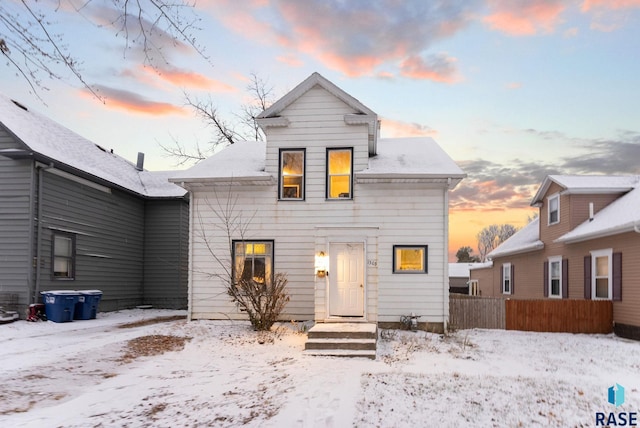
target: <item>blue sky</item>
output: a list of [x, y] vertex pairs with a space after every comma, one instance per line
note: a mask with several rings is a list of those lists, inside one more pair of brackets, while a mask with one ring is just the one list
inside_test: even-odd
[[[94, 0], [79, 14], [72, 9], [83, 3], [79, 0], [61, 0], [56, 13], [57, 0], [42, 0], [37, 7], [46, 12], [71, 53], [83, 61], [81, 68], [86, 81], [104, 96], [104, 103], [92, 96], [71, 76], [61, 81], [42, 80], [47, 89], [33, 95], [28, 84], [10, 66], [0, 67], [0, 91], [134, 162], [138, 151], [145, 152], [147, 169], [173, 169], [175, 163], [158, 146], [176, 139], [186, 146], [204, 145], [211, 140], [210, 131], [185, 105], [184, 92], [201, 99], [210, 97], [221, 113], [230, 117], [246, 100], [249, 73], [255, 73], [268, 82], [279, 97], [316, 70], [361, 101], [381, 116], [383, 137], [432, 135], [470, 176], [451, 194], [452, 246], [475, 245], [475, 233], [487, 224], [507, 222], [521, 227], [533, 211], [527, 206], [545, 174], [640, 174], [640, 0], [473, 0], [444, 2], [381, 0], [364, 1], [316, 0], [198, 0], [195, 11], [201, 29], [193, 33], [208, 57], [207, 61], [183, 43], [165, 43], [152, 66], [143, 67], [139, 46], [134, 43], [125, 48], [123, 35], [115, 35], [107, 20], [109, 1]], [[3, 7], [16, 11], [21, 7], [17, 0], [7, 0]], [[8, 31], [0, 25], [0, 38]]]

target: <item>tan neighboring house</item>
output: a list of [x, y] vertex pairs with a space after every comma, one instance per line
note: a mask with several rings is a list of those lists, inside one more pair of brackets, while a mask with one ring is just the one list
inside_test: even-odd
[[489, 254], [492, 265], [470, 271], [470, 281], [477, 281], [478, 295], [522, 299], [604, 299], [613, 301], [614, 332], [620, 336], [640, 339], [640, 176], [573, 176], [553, 175], [545, 178], [530, 205], [539, 208], [539, 217], [523, 228]]

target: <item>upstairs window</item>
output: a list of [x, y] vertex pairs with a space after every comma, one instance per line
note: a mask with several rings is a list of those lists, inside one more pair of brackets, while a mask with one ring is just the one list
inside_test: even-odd
[[75, 235], [64, 233], [54, 233], [52, 242], [53, 246], [52, 251], [52, 266], [54, 279], [64, 279], [71, 280], [75, 278]]
[[280, 180], [279, 199], [284, 200], [304, 200], [305, 168], [305, 149], [298, 149], [294, 150], [280, 150]]
[[559, 208], [560, 202], [559, 195], [557, 194], [548, 198], [548, 224], [550, 225], [554, 224], [559, 223], [560, 219], [559, 215], [560, 207]]
[[352, 178], [353, 164], [352, 160], [353, 150], [352, 148], [345, 149], [327, 149], [327, 199], [352, 199]]

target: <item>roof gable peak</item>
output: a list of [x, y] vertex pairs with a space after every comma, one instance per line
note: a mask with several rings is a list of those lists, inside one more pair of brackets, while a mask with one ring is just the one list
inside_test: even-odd
[[326, 90], [361, 114], [376, 116], [376, 113], [367, 107], [355, 98], [340, 88], [317, 72], [313, 72], [310, 76], [256, 117], [258, 119], [263, 119], [277, 117], [284, 110], [315, 86], [319, 86]]

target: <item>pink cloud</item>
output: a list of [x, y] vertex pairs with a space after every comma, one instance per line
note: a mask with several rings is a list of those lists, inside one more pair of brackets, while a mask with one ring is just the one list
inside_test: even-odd
[[444, 83], [453, 83], [460, 80], [455, 67], [456, 58], [442, 54], [438, 55], [434, 55], [424, 58], [417, 56], [412, 56], [405, 59], [401, 65], [401, 75], [409, 78], [416, 79], [431, 80]]
[[213, 92], [236, 92], [237, 88], [222, 82], [192, 71], [166, 66], [168, 67], [157, 68], [157, 76], [161, 79], [173, 85], [203, 89]]
[[[205, 0], [204, 5], [211, 11], [213, 16], [220, 16], [220, 23], [248, 39], [257, 40], [308, 55], [321, 62], [327, 67], [341, 72], [348, 76], [376, 75], [380, 66], [386, 64], [400, 64], [410, 58], [423, 55], [438, 40], [452, 36], [471, 21], [470, 6], [465, 2], [456, 3], [430, 2], [400, 2], [385, 0], [373, 0], [366, 2], [346, 2], [339, 0], [280, 0], [272, 2], [258, 1], [249, 1], [240, 8], [235, 0]], [[438, 81], [450, 81], [436, 72], [434, 76]], [[280, 57], [279, 61], [288, 61], [289, 57]]]
[[290, 55], [283, 55], [279, 56], [276, 58], [278, 61], [283, 63], [292, 67], [300, 67], [304, 65], [304, 63], [301, 59], [296, 56], [292, 54], [288, 54]]
[[381, 120], [381, 133], [386, 137], [392, 138], [395, 137], [407, 137], [430, 136], [435, 136], [438, 132], [430, 127], [416, 123], [410, 123], [383, 118]]
[[550, 33], [554, 31], [555, 27], [562, 22], [560, 15], [566, 8], [561, 0], [521, 0], [517, 1], [509, 0], [489, 0], [489, 6], [492, 11], [490, 15], [485, 16], [483, 20], [491, 29], [503, 32], [513, 36], [526, 36], [535, 35], [539, 33]]
[[[145, 98], [137, 93], [132, 92], [100, 85], [94, 85], [93, 87], [101, 96], [105, 98], [105, 103], [107, 107], [122, 110], [131, 113], [140, 113], [155, 116], [173, 114], [186, 114], [186, 111], [182, 108], [169, 103], [153, 101]], [[91, 96], [85, 91], [81, 93], [85, 96]]]
[[585, 0], [583, 3], [581, 8], [584, 13], [594, 8], [610, 9], [615, 10], [640, 7], [640, 0]]
[[518, 89], [522, 87], [522, 83], [518, 82], [510, 82], [505, 85], [506, 88], [512, 90]]

